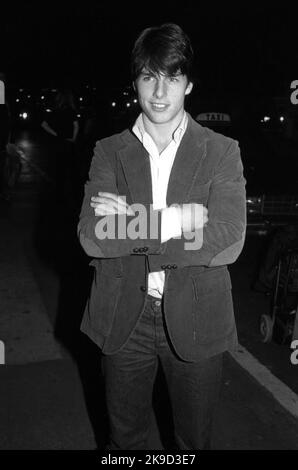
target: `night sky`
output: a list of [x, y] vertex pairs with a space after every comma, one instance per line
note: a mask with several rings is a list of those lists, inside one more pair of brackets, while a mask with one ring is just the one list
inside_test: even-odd
[[143, 28], [169, 21], [178, 23], [190, 36], [195, 50], [196, 70], [201, 86], [221, 92], [231, 91], [252, 94], [281, 94], [293, 79], [298, 79], [298, 32], [296, 11], [287, 6], [265, 6], [253, 7], [252, 3], [235, 7], [219, 6], [213, 2], [203, 6], [200, 1], [166, 2], [118, 2], [97, 0], [97, 2], [83, 1], [78, 4], [45, 2], [10, 3], [1, 19], [1, 45], [1, 66], [11, 84], [19, 86], [44, 86], [61, 83], [92, 82], [104, 87], [120, 87], [129, 84], [129, 57], [134, 41]]

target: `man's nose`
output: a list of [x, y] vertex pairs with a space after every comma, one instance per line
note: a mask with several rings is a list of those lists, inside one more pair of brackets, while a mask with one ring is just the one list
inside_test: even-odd
[[155, 97], [160, 99], [166, 95], [166, 84], [162, 79], [158, 79], [155, 84], [154, 93], [154, 95]]

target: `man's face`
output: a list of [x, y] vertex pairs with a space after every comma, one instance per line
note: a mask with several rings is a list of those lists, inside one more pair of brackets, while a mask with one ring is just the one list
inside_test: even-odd
[[178, 73], [174, 76], [167, 76], [163, 74], [156, 74], [144, 69], [135, 81], [135, 88], [137, 92], [140, 105], [144, 114], [151, 123], [156, 124], [169, 124], [177, 121], [177, 126], [182, 118], [184, 108], [184, 104], [185, 96], [191, 92], [193, 84], [189, 82], [186, 76]]

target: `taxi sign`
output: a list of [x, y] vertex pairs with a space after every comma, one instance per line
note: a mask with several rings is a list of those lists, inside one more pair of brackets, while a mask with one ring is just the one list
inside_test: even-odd
[[229, 115], [225, 113], [209, 112], [205, 112], [207, 113], [200, 113], [196, 118], [197, 121], [207, 122], [220, 123], [230, 123], [231, 121], [231, 119]]
[[5, 104], [5, 90], [4, 83], [1, 79], [0, 81], [0, 104]]

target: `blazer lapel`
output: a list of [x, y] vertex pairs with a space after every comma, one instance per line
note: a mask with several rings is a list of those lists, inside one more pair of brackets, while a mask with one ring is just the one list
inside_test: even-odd
[[188, 125], [177, 152], [172, 169], [169, 181], [167, 195], [167, 206], [176, 203], [182, 203], [186, 201], [193, 183], [197, 177], [201, 165], [206, 155], [206, 138], [203, 128], [194, 122], [192, 118], [189, 116], [189, 121]]
[[[174, 203], [182, 203], [186, 201], [193, 183], [197, 177], [202, 162], [206, 155], [206, 138], [204, 128], [197, 123], [188, 115], [189, 120], [188, 125], [177, 152], [170, 176], [167, 193], [167, 204], [168, 206]], [[125, 144], [123, 148], [119, 150], [119, 156], [133, 203], [149, 204], [153, 204], [152, 193], [152, 184], [150, 163], [147, 152], [139, 140], [130, 131], [126, 131], [123, 137]]]
[[124, 135], [124, 139], [127, 145], [123, 149], [119, 150], [119, 156], [133, 203], [148, 204], [152, 204], [152, 185], [150, 163], [147, 152], [139, 140], [129, 131]]

